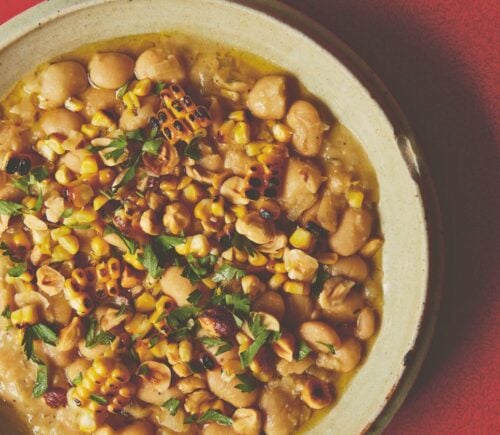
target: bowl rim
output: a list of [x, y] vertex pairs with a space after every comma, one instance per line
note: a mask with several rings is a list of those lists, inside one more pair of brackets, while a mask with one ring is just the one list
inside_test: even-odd
[[[265, 15], [301, 33], [313, 43], [318, 45], [344, 65], [370, 94], [381, 109], [394, 129], [394, 134], [410, 175], [417, 184], [425, 217], [425, 223], [429, 249], [428, 256], [429, 270], [425, 292], [425, 305], [419, 322], [417, 335], [411, 350], [407, 352], [404, 362], [404, 369], [392, 388], [379, 415], [363, 429], [362, 433], [379, 434], [388, 425], [403, 403], [411, 389], [423, 364], [431, 343], [441, 301], [444, 275], [444, 244], [441, 215], [437, 196], [431, 176], [422, 151], [418, 144], [413, 130], [399, 105], [386, 86], [371, 68], [340, 38], [305, 14], [277, 0], [218, 0], [216, 1], [232, 3]], [[0, 25], [0, 52], [28, 33], [62, 15], [100, 3], [119, 1], [121, 0], [54, 0], [40, 3]]]

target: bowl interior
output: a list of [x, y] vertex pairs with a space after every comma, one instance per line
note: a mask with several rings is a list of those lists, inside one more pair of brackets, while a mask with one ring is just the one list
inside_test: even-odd
[[219, 0], [147, 0], [77, 1], [53, 0], [37, 7], [0, 29], [0, 69], [2, 73], [0, 95], [4, 95], [17, 80], [41, 62], [90, 42], [127, 35], [166, 31], [178, 31], [230, 45], [262, 56], [290, 71], [314, 94], [319, 97], [337, 118], [350, 130], [363, 146], [377, 174], [380, 190], [379, 210], [384, 237], [383, 264], [384, 309], [378, 337], [367, 359], [331, 412], [317, 424], [309, 429], [312, 434], [351, 434], [361, 432], [378, 416], [392, 393], [404, 370], [404, 357], [414, 346], [426, 299], [429, 255], [425, 214], [419, 187], [407, 164], [409, 153], [403, 153], [393, 126], [371, 93], [342, 62], [303, 34], [274, 18], [238, 3]]

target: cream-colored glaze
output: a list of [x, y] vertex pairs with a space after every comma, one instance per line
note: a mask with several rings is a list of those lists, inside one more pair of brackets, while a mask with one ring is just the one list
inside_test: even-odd
[[[11, 85], [36, 65], [61, 53], [73, 50], [84, 43], [136, 33], [171, 31], [190, 32], [198, 36], [233, 45], [235, 48], [259, 54], [295, 74], [310, 92], [321, 97], [323, 102], [354, 135], [363, 146], [378, 176], [380, 192], [380, 216], [385, 240], [383, 261], [384, 315], [378, 337], [367, 360], [350, 383], [332, 411], [316, 425], [309, 425], [310, 434], [352, 434], [362, 432], [381, 412], [404, 371], [404, 356], [414, 347], [426, 299], [429, 274], [429, 254], [426, 224], [421, 192], [408, 167], [407, 159], [414, 163], [416, 159], [409, 146], [404, 156], [402, 150], [406, 138], [396, 138], [395, 128], [375, 99], [346, 66], [302, 33], [265, 14], [239, 4], [220, 0], [133, 0], [89, 1], [54, 0], [42, 4], [0, 29], [0, 65], [2, 76], [0, 95], [5, 95]], [[412, 171], [419, 171], [415, 163]]]

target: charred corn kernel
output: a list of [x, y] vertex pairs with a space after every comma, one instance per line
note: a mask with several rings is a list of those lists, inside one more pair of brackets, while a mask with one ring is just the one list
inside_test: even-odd
[[283, 290], [288, 293], [292, 294], [301, 295], [308, 295], [310, 291], [310, 286], [305, 283], [297, 281], [293, 281], [289, 280], [283, 284]]
[[249, 143], [250, 141], [250, 127], [249, 123], [242, 121], [236, 123], [235, 127], [233, 128], [233, 132], [234, 140], [237, 144], [241, 145], [245, 145]]
[[273, 275], [272, 275], [268, 282], [269, 287], [273, 290], [277, 290], [281, 288], [286, 281], [287, 281], [288, 277], [286, 273], [278, 273]]
[[93, 157], [86, 157], [82, 159], [82, 160], [80, 168], [80, 174], [85, 176], [86, 175], [96, 174], [98, 171], [98, 165], [96, 159]]
[[16, 231], [13, 236], [12, 240], [15, 247], [29, 249], [32, 245], [31, 241], [25, 231]]
[[153, 326], [149, 319], [147, 315], [140, 313], [136, 313], [125, 325], [124, 329], [135, 338], [142, 338], [150, 331]]
[[191, 183], [183, 189], [182, 190], [182, 195], [185, 200], [191, 203], [196, 203], [201, 200], [204, 196], [204, 192], [201, 186], [196, 183]]
[[292, 136], [292, 132], [290, 128], [286, 125], [282, 123], [277, 123], [272, 126], [272, 132], [274, 137], [277, 142], [286, 143], [290, 142]]
[[130, 373], [127, 367], [123, 364], [118, 362], [115, 366], [110, 375], [111, 379], [120, 384], [124, 384], [130, 380]]
[[98, 127], [91, 124], [83, 124], [80, 130], [87, 139], [94, 139], [99, 136], [100, 131]]
[[359, 191], [352, 190], [347, 193], [347, 200], [350, 207], [355, 208], [361, 208], [363, 204], [364, 196], [363, 192]]
[[290, 243], [293, 247], [304, 250], [309, 250], [312, 246], [314, 241], [314, 237], [312, 233], [298, 226], [297, 228], [290, 237], [289, 240]]
[[55, 178], [58, 183], [64, 186], [66, 186], [70, 184], [74, 179], [73, 173], [64, 165], [63, 165], [59, 167], [55, 173]]
[[70, 97], [65, 101], [64, 105], [66, 109], [71, 111], [74, 112], [78, 112], [82, 111], [84, 107], [84, 103], [80, 100], [76, 98], [72, 97]]
[[254, 157], [260, 154], [262, 150], [265, 143], [259, 142], [252, 142], [248, 144], [247, 144], [245, 148], [247, 156]]
[[91, 123], [92, 125], [96, 127], [109, 129], [115, 126], [112, 119], [102, 111], [98, 111], [92, 116]]
[[199, 258], [207, 256], [209, 253], [210, 247], [208, 239], [204, 234], [197, 234], [192, 237], [190, 243], [189, 249], [189, 253], [190, 253]]
[[383, 244], [383, 240], [379, 238], [375, 238], [370, 240], [360, 249], [360, 254], [365, 257], [370, 257], [374, 255], [380, 248]]
[[26, 325], [32, 325], [38, 323], [39, 319], [38, 311], [36, 305], [32, 304], [21, 307], [11, 313], [11, 321], [14, 326], [20, 328]]
[[107, 168], [108, 169], [103, 169], [99, 170], [98, 175], [98, 179], [101, 186], [106, 186], [113, 182], [115, 178], [115, 173], [113, 169]]
[[137, 299], [136, 298], [134, 303], [137, 311], [143, 313], [148, 313], [152, 311], [154, 311], [156, 302], [154, 298], [150, 293], [146, 292], [143, 292]]
[[130, 91], [126, 92], [122, 99], [125, 106], [129, 109], [138, 109], [140, 106], [140, 102], [138, 96], [134, 93]]
[[72, 215], [64, 219], [63, 224], [66, 225], [72, 225], [89, 224], [96, 221], [98, 216], [95, 210], [91, 209], [82, 209], [74, 211]]
[[134, 268], [138, 270], [145, 270], [144, 266], [139, 259], [140, 254], [137, 250], [135, 254], [131, 254], [131, 253], [127, 251], [128, 252], [123, 255], [123, 259]]
[[335, 264], [338, 260], [338, 254], [331, 252], [326, 252], [322, 253], [317, 253], [316, 258], [320, 264], [331, 265]]
[[32, 196], [27, 196], [22, 200], [22, 204], [27, 208], [30, 209], [34, 209], [36, 206], [37, 198], [36, 198]]
[[183, 362], [188, 362], [192, 360], [193, 356], [193, 347], [191, 343], [187, 340], [182, 340], [179, 344], [178, 351], [180, 360]]
[[53, 250], [52, 253], [52, 260], [55, 262], [59, 262], [71, 260], [73, 257], [73, 255], [67, 251], [64, 247], [60, 245], [56, 245]]
[[106, 263], [98, 263], [100, 264], [96, 265], [96, 270], [97, 282], [106, 282], [111, 279], [109, 272], [108, 267]]
[[45, 140], [39, 140], [36, 145], [35, 148], [38, 153], [43, 157], [50, 162], [55, 162], [58, 158], [58, 156], [56, 152], [49, 146]]
[[88, 280], [87, 276], [86, 271], [80, 268], [78, 268], [73, 270], [71, 274], [71, 278], [82, 288], [88, 285]]
[[70, 235], [66, 235], [68, 236], [63, 236], [58, 239], [58, 242], [60, 246], [66, 250], [69, 254], [74, 255], [79, 251], [80, 245], [79, 241], [77, 237]]
[[103, 257], [109, 255], [110, 251], [110, 246], [102, 237], [96, 236], [91, 239], [91, 249], [93, 253], [96, 257]]
[[176, 364], [172, 367], [174, 372], [180, 377], [183, 378], [187, 377], [192, 375], [192, 371], [187, 363], [183, 362], [179, 362], [181, 363]]
[[66, 227], [62, 226], [54, 229], [50, 231], [50, 235], [51, 237], [54, 241], [58, 241], [61, 237], [70, 235], [73, 233], [72, 232], [71, 228]]
[[170, 365], [174, 365], [181, 362], [179, 354], [179, 347], [178, 343], [168, 343], [166, 347], [166, 356], [168, 361]]
[[141, 97], [149, 95], [151, 93], [152, 85], [152, 81], [147, 78], [137, 81], [132, 88], [131, 92], [133, 92], [136, 96], [140, 96]]
[[263, 254], [258, 251], [253, 252], [255, 253], [249, 255], [248, 260], [249, 264], [256, 267], [261, 267], [266, 265], [268, 261], [267, 257]]
[[181, 190], [188, 186], [193, 181], [191, 177], [187, 176], [183, 176], [179, 182], [176, 188], [176, 189]]
[[118, 295], [120, 291], [120, 288], [117, 280], [113, 279], [111, 280], [110, 280], [105, 283], [105, 287], [107, 295], [112, 297]]
[[121, 274], [121, 268], [120, 261], [116, 258], [110, 258], [107, 262], [107, 267], [109, 276], [111, 279], [116, 280], [120, 278]]
[[247, 207], [244, 205], [233, 205], [231, 208], [231, 210], [235, 213], [236, 217], [241, 218], [247, 215], [248, 213]]

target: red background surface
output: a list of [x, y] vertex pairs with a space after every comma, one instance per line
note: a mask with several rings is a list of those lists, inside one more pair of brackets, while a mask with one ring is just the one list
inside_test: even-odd
[[[499, 145], [500, 67], [500, 3], [496, 0], [284, 0], [310, 16], [348, 43], [376, 72], [396, 98], [412, 124], [429, 163], [440, 198], [445, 230], [447, 271], [443, 304], [431, 350], [415, 385], [401, 409], [385, 432], [389, 434], [500, 434], [500, 344], [499, 251], [500, 241], [498, 227], [500, 208], [498, 189], [500, 185]], [[0, 24], [40, 0], [0, 0]]]

